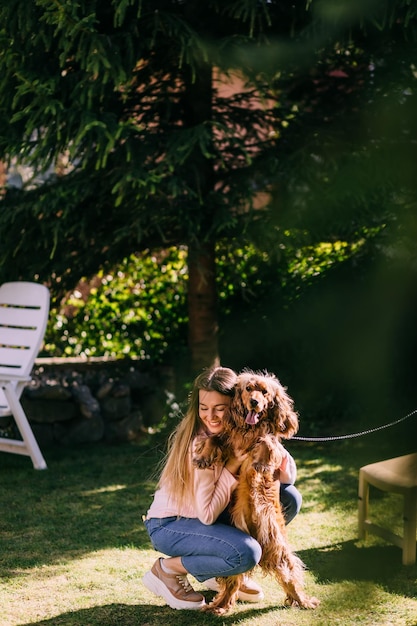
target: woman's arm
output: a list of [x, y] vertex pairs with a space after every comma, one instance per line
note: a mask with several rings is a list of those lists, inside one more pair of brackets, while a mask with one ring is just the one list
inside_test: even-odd
[[283, 460], [279, 469], [279, 475], [278, 477], [281, 483], [288, 484], [294, 484], [296, 480], [297, 474], [297, 470], [295, 462], [293, 458], [285, 448], [283, 448], [284, 452]]
[[199, 469], [192, 464], [191, 459], [193, 455], [192, 452], [190, 459], [193, 475], [193, 502], [197, 517], [204, 524], [213, 524], [217, 518], [230, 502], [231, 495], [237, 484], [237, 475], [243, 459], [231, 456], [225, 465], [219, 464], [211, 468], [203, 469]]
[[214, 468], [202, 469], [194, 468], [194, 505], [197, 517], [204, 524], [213, 524], [217, 518], [230, 502], [231, 495], [237, 483], [236, 477], [224, 468]]

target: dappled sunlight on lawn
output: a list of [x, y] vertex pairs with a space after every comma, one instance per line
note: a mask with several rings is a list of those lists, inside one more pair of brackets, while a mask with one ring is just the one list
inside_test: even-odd
[[[401, 565], [401, 551], [377, 538], [361, 541], [357, 539], [357, 472], [354, 446], [341, 446], [331, 448], [291, 446], [299, 468], [298, 486], [303, 496], [302, 510], [288, 527], [289, 542], [306, 564], [306, 588], [322, 602], [315, 612], [283, 608], [284, 593], [275, 580], [256, 571], [254, 575], [265, 591], [265, 600], [255, 605], [238, 603], [231, 613], [221, 618], [205, 614], [173, 611], [143, 586], [141, 578], [159, 555], [152, 548], [141, 518], [151, 501], [156, 482], [149, 479], [158, 459], [148, 452], [146, 456], [129, 446], [110, 448], [103, 446], [66, 450], [50, 460], [48, 471], [40, 474], [10, 456], [0, 457], [0, 469], [4, 478], [0, 485], [3, 508], [0, 525], [2, 547], [0, 601], [0, 626], [183, 626], [186, 622], [200, 626], [327, 626], [360, 624], [366, 626], [416, 626], [417, 600], [415, 596], [416, 566], [405, 568]], [[376, 495], [375, 511], [382, 517], [398, 513], [394, 503], [387, 504]], [[214, 595], [192, 579], [193, 585], [211, 599]]]
[[103, 550], [84, 555], [80, 557], [52, 565], [45, 565], [21, 571], [14, 571], [14, 577], [6, 588], [4, 585], [0, 592], [0, 602], [2, 607], [0, 623], [5, 625], [12, 626], [23, 623], [23, 618], [57, 615], [75, 608], [85, 608], [108, 602], [109, 598], [114, 598], [115, 602], [122, 597], [125, 603], [136, 603], [139, 591], [138, 572], [140, 552], [133, 548]]
[[109, 493], [126, 489], [128, 485], [110, 485], [96, 489], [85, 491], [81, 491], [80, 494], [81, 495], [89, 496], [99, 494], [105, 493]]

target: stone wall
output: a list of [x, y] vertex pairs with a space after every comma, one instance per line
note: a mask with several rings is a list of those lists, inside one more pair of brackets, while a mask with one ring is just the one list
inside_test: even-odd
[[[138, 440], [158, 425], [165, 416], [175, 411], [175, 383], [172, 367], [145, 367], [142, 361], [95, 359], [88, 362], [76, 359], [37, 359], [32, 373], [33, 379], [25, 388], [22, 395], [22, 404], [40, 446], [106, 441], [112, 443]], [[0, 417], [0, 436], [15, 436], [15, 426], [11, 417]]]

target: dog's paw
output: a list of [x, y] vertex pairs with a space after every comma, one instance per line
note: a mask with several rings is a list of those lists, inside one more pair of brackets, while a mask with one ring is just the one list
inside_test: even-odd
[[302, 604], [302, 608], [307, 609], [314, 609], [318, 607], [320, 603], [320, 600], [314, 596], [310, 597], [306, 595], [303, 599]]
[[221, 458], [221, 448], [218, 439], [214, 437], [203, 436], [196, 439], [194, 446], [192, 464], [199, 469], [204, 469], [209, 468], [216, 464]]
[[264, 474], [272, 472], [272, 468], [270, 465], [266, 465], [263, 463], [259, 461], [253, 461], [252, 466], [255, 470], [258, 473], [262, 473]]
[[206, 469], [212, 467], [214, 463], [214, 460], [210, 458], [202, 457], [194, 457], [192, 460], [193, 465], [199, 469]]
[[213, 615], [223, 615], [227, 613], [227, 609], [224, 609], [218, 606], [211, 606], [210, 604], [206, 604], [208, 605], [202, 607], [200, 610], [204, 613], [210, 613]]
[[208, 613], [219, 616], [224, 615], [229, 609], [211, 605], [213, 604], [209, 604], [204, 606], [199, 610], [202, 612]]
[[320, 603], [319, 599], [313, 596], [300, 595], [296, 598], [289, 596], [286, 597], [284, 604], [289, 607], [298, 607], [304, 609], [314, 609], [318, 607]]

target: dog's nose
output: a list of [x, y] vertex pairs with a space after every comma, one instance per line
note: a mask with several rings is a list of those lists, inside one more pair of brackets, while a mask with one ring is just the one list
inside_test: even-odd
[[250, 404], [253, 408], [257, 406], [258, 405], [258, 401], [254, 398], [251, 398], [250, 400]]

